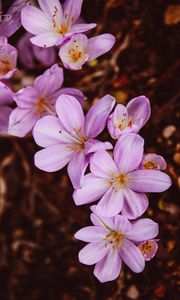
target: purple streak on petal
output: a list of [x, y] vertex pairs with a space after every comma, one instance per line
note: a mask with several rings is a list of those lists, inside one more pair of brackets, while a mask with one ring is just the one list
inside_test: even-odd
[[104, 151], [97, 151], [93, 156], [90, 162], [90, 169], [93, 174], [99, 177], [110, 179], [112, 178], [113, 174], [117, 174], [118, 176], [118, 169], [111, 156], [108, 152]]
[[84, 264], [88, 265], [92, 265], [96, 263], [102, 259], [108, 252], [108, 247], [105, 247], [105, 243], [102, 241], [103, 242], [94, 243], [90, 243], [85, 246], [79, 253], [79, 261]]
[[130, 232], [126, 233], [126, 238], [128, 238], [128, 239], [136, 242], [140, 242], [148, 240], [154, 238], [158, 235], [159, 227], [158, 229], [158, 224], [150, 219], [146, 218], [145, 218], [133, 222]]
[[97, 213], [101, 216], [108, 217], [112, 217], [118, 214], [121, 210], [123, 205], [124, 199], [123, 194], [121, 190], [116, 190], [111, 187], [112, 188], [109, 188], [101, 199], [98, 203], [96, 207], [96, 209]]
[[95, 37], [89, 39], [88, 42], [88, 52], [89, 56], [88, 61], [89, 61], [93, 60], [109, 51], [113, 46], [115, 42], [115, 38], [113, 35], [109, 34], [102, 34]]
[[111, 249], [107, 255], [100, 261], [98, 263], [97, 262], [94, 270], [94, 274], [98, 279], [101, 283], [102, 283], [114, 280], [119, 276], [121, 268], [122, 262], [122, 261], [118, 252], [118, 251]]
[[85, 227], [76, 232], [74, 236], [75, 236], [75, 238], [85, 242], [99, 242], [103, 240], [107, 233], [107, 229], [104, 228], [106, 227], [98, 226], [89, 226]]
[[144, 142], [143, 138], [136, 134], [132, 133], [131, 134], [127, 134], [120, 137], [120, 138], [117, 142], [114, 149], [114, 159], [121, 172], [125, 172], [126, 173], [131, 171], [137, 168], [140, 164], [142, 160], [144, 147]]
[[170, 177], [166, 174], [160, 171], [154, 170], [138, 170], [128, 174], [128, 180], [127, 184], [129, 188], [135, 190], [133, 191], [142, 192], [162, 192], [168, 189], [171, 185], [171, 181]]
[[83, 151], [81, 151], [79, 152], [74, 154], [68, 165], [68, 174], [72, 183], [74, 189], [80, 188], [81, 187], [83, 182], [84, 174], [88, 165], [88, 159], [85, 155]]
[[85, 131], [87, 136], [91, 138], [94, 138], [101, 133], [104, 129], [106, 125], [107, 119], [110, 113], [114, 106], [115, 102], [115, 98], [109, 95], [107, 95], [105, 96], [99, 100], [91, 107], [86, 116], [85, 127]]

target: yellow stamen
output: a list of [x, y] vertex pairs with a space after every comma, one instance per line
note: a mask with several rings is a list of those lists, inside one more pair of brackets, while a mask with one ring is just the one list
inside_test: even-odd
[[149, 161], [144, 164], [144, 168], [149, 169], [154, 169], [155, 167], [154, 163], [151, 161]]

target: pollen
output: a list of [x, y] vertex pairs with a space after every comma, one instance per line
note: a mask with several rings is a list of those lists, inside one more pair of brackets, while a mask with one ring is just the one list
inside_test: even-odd
[[105, 243], [106, 241], [105, 246], [108, 246], [106, 245], [111, 244], [113, 248], [114, 249], [120, 247], [120, 246], [122, 242], [124, 237], [123, 234], [122, 234], [119, 232], [115, 231], [111, 231], [110, 233], [105, 236]]
[[3, 75], [7, 74], [12, 68], [12, 66], [9, 60], [6, 59], [5, 61], [5, 59], [3, 60], [4, 59], [0, 60], [0, 74]]
[[121, 174], [117, 176], [117, 175], [110, 181], [111, 185], [112, 185], [115, 187], [121, 186], [119, 187], [124, 188], [126, 184], [127, 180], [126, 174], [125, 173], [121, 173]]
[[151, 241], [147, 241], [141, 245], [140, 244], [140, 248], [139, 246], [141, 252], [145, 255], [147, 255], [151, 254], [153, 247], [152, 242]]
[[47, 106], [49, 102], [48, 99], [41, 97], [43, 98], [39, 98], [36, 105], [36, 113], [39, 115], [41, 115], [45, 113], [46, 111], [46, 106]]
[[155, 167], [154, 163], [151, 161], [149, 161], [145, 163], [144, 166], [145, 169], [154, 169]]
[[76, 62], [82, 57], [83, 53], [77, 44], [75, 47], [71, 47], [68, 52], [69, 55], [74, 63]]

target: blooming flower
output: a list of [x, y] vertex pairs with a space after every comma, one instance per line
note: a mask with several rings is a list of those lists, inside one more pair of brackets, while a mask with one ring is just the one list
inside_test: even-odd
[[143, 170], [138, 169], [143, 157], [144, 139], [135, 133], [131, 133], [122, 136], [116, 143], [113, 153], [113, 158], [105, 151], [96, 152], [91, 159], [90, 166], [91, 173], [85, 175], [82, 187], [76, 190], [73, 195], [75, 203], [79, 205], [92, 202], [101, 199], [97, 205], [97, 210], [98, 214], [108, 217], [116, 216], [120, 212], [128, 218], [130, 219], [134, 219], [142, 215], [147, 208], [148, 204], [148, 199], [144, 193], [149, 192], [160, 192], [164, 191], [170, 187], [171, 183], [170, 177], [164, 173], [158, 170], [143, 169]]
[[108, 142], [102, 143], [94, 138], [101, 133], [105, 127], [107, 119], [115, 103], [115, 99], [109, 95], [105, 96], [93, 105], [85, 117], [81, 106], [77, 100], [74, 97], [66, 95], [61, 95], [56, 102], [56, 110], [59, 118], [51, 116], [45, 117], [38, 121], [34, 128], [33, 135], [37, 144], [46, 148], [36, 153], [35, 158], [35, 165], [42, 170], [49, 172], [53, 172], [61, 169], [68, 163], [68, 173], [74, 188], [78, 187], [82, 184], [83, 176], [89, 161], [90, 155], [92, 153], [102, 149], [111, 149], [112, 145]]
[[145, 259], [142, 253], [138, 247], [138, 243], [145, 241], [143, 240], [151, 239], [157, 236], [158, 232], [158, 224], [148, 218], [140, 219], [131, 223], [125, 217], [118, 215], [112, 218], [104, 218], [93, 213], [91, 216], [91, 220], [94, 226], [89, 226], [81, 229], [75, 234], [75, 238], [89, 243], [79, 252], [79, 261], [84, 264], [89, 265], [95, 264], [94, 275], [102, 282], [112, 281], [118, 277], [121, 269], [122, 261], [134, 272], [137, 273], [142, 272], [145, 266]]
[[139, 249], [143, 255], [145, 260], [148, 261], [150, 261], [155, 255], [158, 249], [158, 245], [156, 240], [154, 239], [150, 240], [148, 240], [140, 243], [138, 246]]
[[61, 88], [64, 79], [63, 74], [63, 69], [56, 64], [47, 70], [41, 75], [35, 79], [33, 86], [26, 87], [17, 92], [13, 99], [16, 101], [17, 107], [13, 111], [10, 116], [9, 125], [9, 134], [21, 137], [25, 136], [29, 132], [31, 131], [38, 119], [45, 115], [49, 114], [56, 115], [55, 106], [56, 101], [59, 95], [67, 93], [76, 97], [81, 101], [85, 99], [84, 95], [80, 91], [76, 89], [70, 88]]
[[27, 32], [19, 39], [17, 46], [19, 53], [23, 53], [23, 55], [20, 55], [19, 59], [27, 68], [31, 68], [35, 67], [37, 63], [36, 61], [38, 61], [44, 66], [48, 67], [52, 66], [55, 62], [57, 57], [56, 48], [52, 47], [46, 48], [42, 48], [34, 45], [30, 42], [29, 38], [33, 35]]
[[138, 133], [139, 131], [145, 124], [148, 120], [150, 116], [151, 111], [150, 104], [149, 100], [144, 96], [141, 96], [134, 98], [128, 103], [126, 107], [122, 104], [118, 104], [115, 108], [114, 112], [109, 116], [108, 123], [108, 129], [110, 134], [112, 138], [117, 139], [123, 134], [129, 133], [132, 132]]
[[141, 169], [150, 169], [161, 170], [165, 170], [167, 165], [163, 157], [154, 153], [150, 153], [145, 155], [144, 156], [142, 162], [140, 166]]
[[16, 48], [7, 43], [7, 39], [6, 37], [0, 37], [0, 80], [5, 79], [9, 79], [14, 73], [17, 69], [16, 68], [17, 56], [17, 52]]
[[13, 101], [13, 97], [12, 92], [4, 83], [0, 82], [0, 133], [7, 133], [9, 118], [9, 116], [12, 110], [8, 105], [12, 103]]
[[89, 24], [76, 23], [80, 15], [83, 0], [66, 0], [62, 8], [59, 0], [54, 0], [50, 1], [44, 0], [38, 0], [40, 7], [40, 9], [30, 5], [25, 7], [22, 11], [21, 18], [22, 24], [26, 30], [36, 36], [30, 39], [32, 43], [38, 46], [43, 47], [49, 47], [62, 44], [65, 40], [75, 34], [87, 31], [95, 27], [96, 25], [95, 23]]
[[115, 38], [113, 35], [109, 34], [102, 34], [92, 38], [88, 39], [86, 35], [82, 34], [76, 34], [66, 43], [61, 47], [59, 51], [59, 55], [65, 67], [73, 70], [77, 70], [81, 69], [83, 64], [88, 61], [94, 60], [95, 59], [101, 55], [109, 51], [113, 46], [115, 42]]

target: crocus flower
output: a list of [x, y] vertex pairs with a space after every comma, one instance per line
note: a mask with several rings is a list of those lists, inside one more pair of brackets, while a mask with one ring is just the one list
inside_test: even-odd
[[144, 155], [142, 162], [140, 166], [141, 169], [150, 169], [161, 170], [165, 170], [167, 166], [167, 165], [163, 157], [154, 153], [151, 153]]
[[74, 192], [74, 200], [77, 205], [89, 203], [101, 199], [97, 205], [97, 212], [101, 215], [108, 217], [114, 216], [121, 212], [125, 216], [130, 219], [135, 219], [144, 213], [148, 206], [148, 199], [144, 193], [149, 192], [160, 192], [164, 191], [170, 187], [171, 183], [170, 177], [164, 173], [158, 170], [153, 170], [147, 169], [141, 170], [138, 168], [142, 160], [143, 156], [144, 141], [142, 137], [134, 133], [130, 133], [122, 136], [116, 143], [113, 153], [113, 158], [105, 151], [96, 152], [91, 159], [90, 166], [91, 173], [85, 175], [83, 186]]
[[144, 96], [141, 96], [134, 98], [128, 103], [126, 107], [122, 104], [118, 104], [115, 108], [114, 112], [109, 116], [108, 123], [108, 129], [110, 134], [112, 138], [117, 139], [123, 134], [129, 133], [132, 132], [138, 133], [139, 131], [145, 124], [148, 120], [150, 116], [151, 111], [150, 104], [149, 100]]
[[79, 252], [79, 261], [84, 264], [89, 265], [95, 264], [94, 274], [101, 282], [105, 282], [115, 280], [119, 275], [121, 269], [122, 261], [134, 272], [137, 273], [142, 272], [145, 266], [145, 259], [142, 253], [138, 247], [138, 243], [145, 241], [143, 240], [151, 239], [157, 236], [158, 232], [158, 224], [147, 218], [141, 219], [131, 223], [125, 217], [118, 215], [112, 218], [105, 218], [93, 213], [91, 216], [91, 220], [94, 226], [89, 226], [81, 229], [75, 234], [75, 238], [89, 243]]
[[36, 66], [38, 60], [43, 66], [48, 67], [52, 66], [55, 62], [57, 58], [56, 48], [55, 47], [43, 48], [33, 45], [30, 41], [30, 37], [33, 35], [27, 32], [19, 39], [17, 46], [19, 53], [22, 53], [19, 58], [22, 63], [28, 68], [32, 68]]
[[113, 46], [115, 42], [115, 38], [113, 35], [109, 34], [102, 34], [92, 38], [88, 39], [86, 35], [82, 34], [76, 34], [66, 43], [61, 47], [59, 51], [59, 55], [65, 67], [74, 70], [79, 70], [82, 68], [83, 64], [87, 62], [95, 59], [105, 53], [109, 51]]
[[26, 87], [17, 92], [14, 99], [18, 107], [14, 109], [10, 116], [9, 125], [9, 134], [21, 137], [25, 136], [29, 132], [31, 131], [38, 119], [47, 114], [56, 115], [55, 106], [56, 101], [59, 95], [67, 93], [76, 97], [81, 101], [85, 99], [84, 95], [80, 91], [76, 89], [70, 88], [61, 88], [64, 79], [63, 74], [63, 69], [56, 64], [47, 70], [41, 75], [35, 79], [33, 86]]
[[2, 134], [7, 133], [8, 126], [9, 120], [9, 116], [12, 110], [9, 106], [13, 101], [13, 94], [12, 92], [4, 83], [0, 82], [0, 133]]
[[0, 37], [0, 80], [5, 79], [9, 79], [14, 73], [17, 69], [16, 68], [17, 56], [17, 52], [16, 48], [9, 44], [8, 45], [7, 38], [5, 37]]
[[78, 187], [82, 184], [84, 173], [88, 164], [90, 156], [92, 153], [102, 149], [111, 149], [112, 145], [107, 142], [103, 143], [95, 139], [103, 130], [105, 127], [107, 119], [115, 103], [115, 99], [108, 94], [98, 101], [91, 107], [86, 116], [85, 117], [81, 106], [77, 100], [74, 97], [66, 95], [61, 95], [56, 102], [56, 109], [58, 117], [49, 116], [45, 117], [38, 121], [34, 128], [33, 135], [35, 140], [38, 145], [45, 148], [36, 153], [35, 158], [35, 165], [40, 169], [49, 172], [53, 172], [61, 169], [68, 164], [68, 173], [74, 188]]
[[30, 5], [25, 7], [22, 11], [21, 16], [22, 24], [27, 31], [36, 36], [30, 39], [32, 43], [38, 46], [43, 47], [49, 47], [62, 44], [65, 40], [75, 34], [87, 31], [95, 27], [96, 25], [95, 23], [89, 24], [76, 23], [80, 15], [83, 0], [66, 0], [62, 8], [59, 0], [54, 0], [50, 1], [46, 0], [38, 0], [39, 6], [40, 4], [40, 9]]
[[142, 242], [138, 245], [138, 247], [143, 255], [145, 260], [148, 261], [150, 261], [155, 255], [158, 249], [158, 247], [157, 240], [153, 239], [149, 240]]

